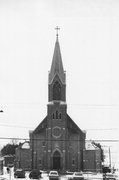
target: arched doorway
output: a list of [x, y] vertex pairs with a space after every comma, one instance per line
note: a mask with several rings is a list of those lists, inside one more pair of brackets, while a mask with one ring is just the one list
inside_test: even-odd
[[57, 170], [61, 169], [61, 157], [59, 152], [57, 151], [55, 151], [53, 155], [53, 169]]

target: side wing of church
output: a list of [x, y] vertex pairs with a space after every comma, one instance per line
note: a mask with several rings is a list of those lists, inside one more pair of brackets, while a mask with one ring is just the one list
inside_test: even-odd
[[48, 89], [48, 98], [47, 111], [47, 115], [44, 119], [34, 131], [30, 133], [30, 144], [32, 152], [32, 169], [49, 170], [56, 169], [54, 170], [59, 170], [62, 172], [64, 172], [68, 170], [71, 171], [78, 171], [83, 170], [83, 149], [85, 149], [85, 134], [75, 123], [70, 117], [67, 113], [66, 94], [66, 75], [63, 66], [62, 60], [59, 43], [58, 36], [57, 36], [51, 67], [49, 74]]

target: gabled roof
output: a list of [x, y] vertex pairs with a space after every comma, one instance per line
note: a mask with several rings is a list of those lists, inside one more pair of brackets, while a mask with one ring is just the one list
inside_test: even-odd
[[33, 134], [37, 134], [38, 133], [47, 127], [47, 115], [43, 120], [36, 128], [33, 132]]
[[60, 49], [59, 40], [58, 42], [58, 37], [57, 37], [54, 50], [54, 55], [53, 56], [51, 68], [49, 74], [49, 85], [51, 83], [56, 74], [58, 74], [63, 84], [64, 82], [65, 84], [65, 73], [63, 67], [62, 59]]
[[70, 128], [72, 132], [73, 131], [75, 133], [80, 133], [84, 136], [82, 136], [82, 138], [85, 137], [84, 134], [85, 134], [76, 124], [70, 117], [67, 113], [67, 122], [68, 120], [67, 126], [69, 130]]

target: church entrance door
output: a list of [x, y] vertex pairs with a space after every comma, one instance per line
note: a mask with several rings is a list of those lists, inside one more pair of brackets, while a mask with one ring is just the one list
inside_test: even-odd
[[62, 169], [61, 168], [61, 157], [59, 152], [57, 151], [55, 151], [53, 157], [53, 169], [58, 170]]

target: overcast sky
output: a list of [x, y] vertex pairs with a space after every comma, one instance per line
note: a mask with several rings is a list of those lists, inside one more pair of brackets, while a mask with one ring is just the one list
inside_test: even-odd
[[[0, 113], [0, 137], [4, 137], [29, 138], [29, 130], [33, 130], [43, 119], [47, 115], [48, 92], [48, 71], [50, 70], [56, 37], [56, 33], [54, 29], [57, 25], [60, 27], [59, 35], [59, 39], [64, 69], [66, 70], [67, 86], [67, 95], [68, 113], [82, 130], [87, 130], [87, 139], [119, 140], [119, 55], [119, 0], [43, 0], [0, 0], [0, 109], [4, 109], [4, 113]], [[119, 142], [99, 142], [105, 145], [106, 153], [107, 153], [108, 147], [111, 146], [112, 158], [112, 164], [119, 162]], [[6, 143], [6, 140], [0, 140], [1, 145], [2, 144]]]

